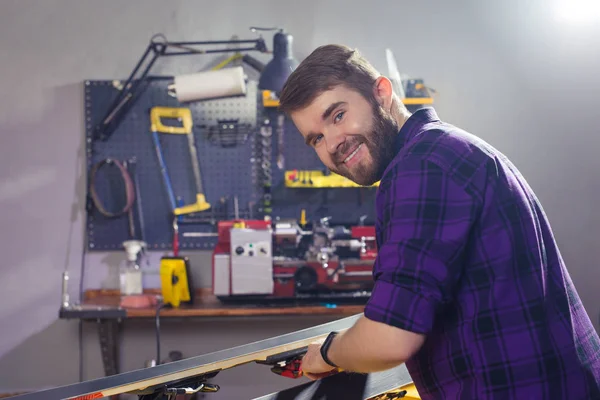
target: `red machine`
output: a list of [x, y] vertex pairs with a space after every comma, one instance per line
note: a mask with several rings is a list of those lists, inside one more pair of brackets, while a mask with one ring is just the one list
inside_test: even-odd
[[372, 269], [377, 253], [374, 226], [355, 226], [348, 229], [342, 226], [330, 227], [327, 219], [323, 219], [310, 230], [304, 230], [294, 221], [272, 223], [271, 221], [255, 220], [223, 221], [218, 224], [218, 242], [213, 253], [213, 290], [215, 295], [222, 300], [246, 299], [250, 298], [264, 300], [310, 298], [367, 298], [373, 286]]

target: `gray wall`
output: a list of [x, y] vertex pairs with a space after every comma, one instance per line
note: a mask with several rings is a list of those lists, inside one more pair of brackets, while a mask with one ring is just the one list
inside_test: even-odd
[[[83, 80], [126, 78], [153, 34], [159, 32], [175, 40], [227, 39], [233, 35], [252, 37], [249, 26], [283, 26], [295, 36], [295, 56], [301, 59], [317, 46], [334, 41], [358, 47], [375, 65], [385, 71], [385, 47], [393, 49], [403, 72], [423, 78], [440, 93], [435, 107], [442, 118], [474, 132], [504, 151], [521, 168], [545, 206], [570, 272], [587, 309], [597, 327], [600, 308], [598, 260], [600, 256], [600, 213], [594, 205], [599, 196], [597, 149], [600, 144], [596, 100], [600, 85], [600, 36], [597, 22], [586, 27], [570, 25], [554, 19], [552, 2], [482, 2], [477, 0], [413, 2], [382, 2], [352, 6], [342, 1], [304, 1], [219, 1], [127, 1], [6, 0], [0, 3], [0, 47], [3, 51], [0, 106], [0, 221], [2, 228], [0, 282], [0, 391], [35, 389], [75, 382], [78, 378], [77, 323], [57, 320], [62, 272], [67, 267], [72, 275], [70, 294], [77, 299], [83, 232]], [[164, 324], [163, 351], [178, 349], [189, 357], [324, 322], [327, 318], [287, 318], [283, 319], [213, 320]], [[260, 368], [242, 368], [224, 373], [219, 382], [228, 388], [212, 398], [241, 398], [266, 393], [291, 384]], [[127, 323], [124, 337], [122, 370], [138, 369], [155, 354], [152, 322]], [[85, 287], [115, 287], [114, 272], [122, 254], [102, 254], [87, 259]], [[89, 379], [103, 375], [94, 325], [85, 325], [84, 378]], [[213, 59], [205, 57], [158, 64], [154, 72], [176, 73], [194, 71]], [[210, 285], [209, 258], [206, 253], [195, 257], [194, 272], [203, 287]]]

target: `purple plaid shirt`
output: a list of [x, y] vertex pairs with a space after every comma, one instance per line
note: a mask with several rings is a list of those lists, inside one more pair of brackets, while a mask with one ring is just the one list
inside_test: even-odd
[[423, 399], [600, 399], [600, 341], [574, 287], [559, 251], [547, 218], [537, 198], [515, 166], [502, 154], [485, 142], [462, 130], [440, 121], [432, 108], [424, 108], [415, 112], [402, 127], [398, 136], [399, 150], [380, 182], [376, 200], [377, 216], [376, 223], [379, 254], [374, 267], [375, 289], [364, 311], [367, 318], [426, 335], [425, 345], [406, 365]]

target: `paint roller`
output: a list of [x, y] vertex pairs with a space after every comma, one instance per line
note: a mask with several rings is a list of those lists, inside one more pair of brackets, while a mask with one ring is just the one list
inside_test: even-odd
[[245, 95], [247, 90], [246, 81], [246, 77], [241, 66], [232, 67], [181, 75], [175, 77], [173, 83], [167, 87], [170, 95], [177, 98], [179, 102], [186, 102], [227, 97]]

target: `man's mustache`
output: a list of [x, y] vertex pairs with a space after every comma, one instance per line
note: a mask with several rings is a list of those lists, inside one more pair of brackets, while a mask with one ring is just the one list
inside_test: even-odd
[[335, 164], [342, 164], [345, 159], [347, 155], [348, 150], [355, 147], [361, 143], [365, 143], [366, 145], [367, 139], [362, 135], [355, 135], [350, 139], [346, 140], [338, 149], [332, 157]]

